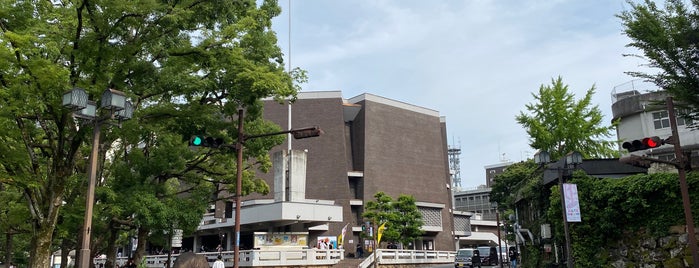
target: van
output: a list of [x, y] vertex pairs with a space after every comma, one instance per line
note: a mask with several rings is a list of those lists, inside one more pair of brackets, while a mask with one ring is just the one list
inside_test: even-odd
[[456, 251], [455, 262], [454, 264], [455, 268], [462, 267], [473, 267], [471, 260], [473, 253], [476, 249], [470, 248], [463, 248]]
[[484, 265], [491, 266], [498, 265], [499, 261], [498, 258], [497, 247], [482, 246], [478, 247], [478, 248], [481, 258], [481, 264]]

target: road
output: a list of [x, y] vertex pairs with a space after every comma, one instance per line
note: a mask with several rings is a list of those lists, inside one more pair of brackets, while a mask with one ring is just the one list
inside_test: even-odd
[[[452, 268], [455, 266], [452, 264], [442, 264], [438, 265], [430, 266], [432, 268]], [[480, 266], [483, 268], [499, 268], [500, 266], [498, 265], [496, 266]], [[503, 267], [510, 267], [507, 265], [503, 265]]]

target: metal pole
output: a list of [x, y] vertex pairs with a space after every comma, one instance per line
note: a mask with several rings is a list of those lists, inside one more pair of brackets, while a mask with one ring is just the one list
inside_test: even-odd
[[497, 228], [498, 244], [498, 248], [496, 251], [497, 255], [498, 253], [498, 257], [499, 263], [501, 268], [503, 268], [503, 263], [501, 241], [500, 224], [499, 213], [496, 207], [496, 222]]
[[234, 258], [234, 268], [239, 268], [240, 252], [240, 228], [241, 206], [242, 179], [243, 151], [243, 143], [245, 138], [243, 132], [243, 126], [244, 110], [239, 108], [238, 113], [238, 138], [236, 143], [237, 157], [237, 164], [236, 168], [237, 170], [236, 189], [235, 204], [236, 202], [235, 219], [235, 235]]
[[83, 229], [82, 238], [82, 247], [80, 250], [80, 264], [79, 268], [90, 268], [90, 245], [91, 231], [94, 197], [97, 169], [97, 165], [99, 154], [99, 148], [101, 128], [100, 127], [101, 123], [96, 119], [94, 125], [92, 150], [90, 156], [90, 167], [88, 178], [88, 187], [86, 199], [86, 204]]
[[560, 194], [562, 209], [563, 221], [565, 237], [565, 243], [566, 251], [565, 249], [566, 259], [566, 263], [568, 268], [574, 268], [574, 262], [572, 254], [571, 241], [568, 222], [567, 217], [564, 192], [563, 187], [563, 182], [564, 178], [563, 174], [564, 168], [558, 168], [559, 178], [559, 182]]
[[673, 140], [674, 139], [674, 148], [677, 164], [678, 174], [682, 198], [689, 243], [693, 259], [694, 267], [699, 267], [699, 252], [697, 248], [697, 240], [695, 234], [695, 228], [692, 215], [690, 199], [689, 200], [688, 186], [686, 178], [686, 172], [685, 168], [686, 160], [682, 151], [680, 143], [680, 139], [677, 128], [677, 124], [672, 97], [668, 97], [666, 101], [671, 127]]

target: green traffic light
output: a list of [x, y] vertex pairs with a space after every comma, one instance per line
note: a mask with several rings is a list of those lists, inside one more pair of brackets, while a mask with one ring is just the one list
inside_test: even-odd
[[202, 143], [203, 141], [201, 137], [197, 136], [196, 136], [192, 139], [192, 143], [194, 146], [198, 146], [202, 145]]

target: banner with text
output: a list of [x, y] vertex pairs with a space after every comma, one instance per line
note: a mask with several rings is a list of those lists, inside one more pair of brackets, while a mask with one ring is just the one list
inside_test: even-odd
[[576, 184], [571, 184], [565, 183], [563, 185], [563, 189], [565, 201], [565, 205], [567, 220], [569, 222], [581, 222], [581, 213], [579, 204], [578, 193]]

